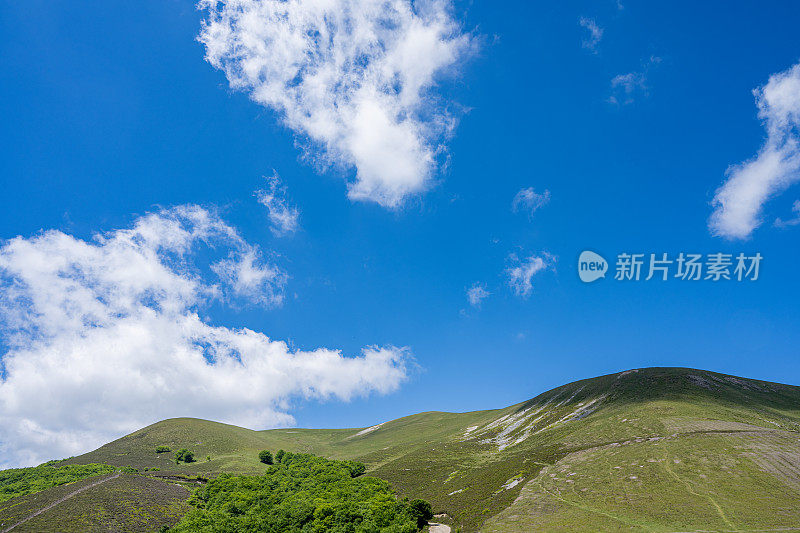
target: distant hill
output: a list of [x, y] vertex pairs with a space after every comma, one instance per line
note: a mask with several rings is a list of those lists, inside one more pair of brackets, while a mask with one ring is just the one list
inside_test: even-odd
[[[79, 463], [99, 462], [142, 469], [158, 468], [154, 475], [231, 472], [256, 473], [264, 470], [256, 455], [261, 449], [307, 452], [331, 458], [354, 459], [366, 463], [369, 473], [389, 480], [400, 493], [428, 499], [444, 521], [468, 531], [639, 531], [756, 530], [800, 527], [800, 388], [698, 370], [678, 368], [646, 368], [574, 382], [505, 409], [460, 413], [426, 412], [365, 428], [342, 430], [288, 429], [257, 431], [196, 419], [172, 419], [158, 422], [72, 460]], [[171, 453], [156, 454], [156, 446], [193, 449], [198, 462], [175, 466]]]

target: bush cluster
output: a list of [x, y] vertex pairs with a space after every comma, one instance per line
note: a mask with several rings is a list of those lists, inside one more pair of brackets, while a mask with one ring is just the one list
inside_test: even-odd
[[186, 463], [190, 463], [195, 462], [194, 453], [186, 448], [182, 448], [175, 453], [175, 457], [176, 465], [182, 461]]
[[259, 458], [260, 462], [261, 462], [268, 465], [272, 465], [273, 463], [273, 457], [270, 451], [266, 450], [262, 450], [259, 454]]
[[422, 500], [398, 500], [386, 481], [373, 477], [363, 476], [364, 464], [348, 461], [333, 461], [307, 454], [296, 454], [280, 451], [275, 455], [276, 463], [260, 476], [237, 476], [223, 474], [197, 490], [189, 501], [193, 508], [171, 532], [209, 532], [336, 533], [414, 533], [420, 530], [432, 516], [431, 505]]

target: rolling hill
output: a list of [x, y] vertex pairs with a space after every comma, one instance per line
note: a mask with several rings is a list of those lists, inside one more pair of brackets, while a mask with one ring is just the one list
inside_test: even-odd
[[[340, 430], [284, 429], [257, 431], [196, 419], [165, 419], [69, 461], [130, 466], [162, 479], [186, 474], [257, 473], [265, 469], [256, 456], [261, 449], [307, 452], [335, 459], [354, 459], [367, 464], [368, 473], [389, 480], [400, 494], [428, 499], [445, 522], [466, 531], [745, 531], [800, 528], [800, 387], [765, 382], [699, 370], [675, 368], [645, 368], [569, 383], [522, 403], [502, 409], [462, 413], [424, 412], [367, 428]], [[199, 461], [176, 466], [170, 453], [156, 454], [156, 446], [192, 449]]]

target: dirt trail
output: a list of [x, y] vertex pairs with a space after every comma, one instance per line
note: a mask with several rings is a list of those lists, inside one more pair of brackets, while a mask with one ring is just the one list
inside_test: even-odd
[[452, 529], [448, 525], [437, 523], [429, 523], [429, 533], [450, 533]]
[[119, 477], [120, 473], [119, 472], [111, 476], [80, 488], [67, 494], [67, 495], [42, 508], [21, 520], [2, 530], [0, 533], [7, 533], [26, 522], [36, 517], [60, 504], [69, 499], [82, 492]]

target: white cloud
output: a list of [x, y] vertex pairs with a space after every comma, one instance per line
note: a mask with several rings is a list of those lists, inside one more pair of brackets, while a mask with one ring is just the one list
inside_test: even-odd
[[536, 193], [532, 187], [528, 188], [524, 188], [517, 192], [512, 202], [512, 209], [514, 212], [525, 211], [531, 216], [541, 207], [550, 202], [550, 194], [549, 190], [546, 190], [542, 193]]
[[792, 212], [794, 217], [788, 220], [783, 220], [780, 218], [776, 219], [775, 224], [778, 227], [786, 227], [795, 226], [800, 224], [800, 200], [796, 200], [793, 204], [792, 208]]
[[471, 38], [463, 34], [451, 16], [449, 0], [336, 0], [202, 0], [199, 5], [207, 14], [199, 39], [206, 47], [206, 61], [225, 72], [232, 89], [246, 91], [254, 101], [277, 112], [286, 125], [314, 145], [306, 152], [318, 163], [356, 169], [355, 179], [349, 183], [350, 199], [374, 201], [389, 207], [399, 205], [407, 196], [424, 190], [429, 184], [444, 139], [455, 127], [455, 119], [432, 92], [439, 76], [459, 62], [473, 46]]
[[256, 191], [257, 200], [266, 207], [271, 227], [271, 231], [276, 235], [281, 236], [293, 233], [299, 228], [299, 212], [297, 208], [288, 204], [286, 200], [286, 188], [282, 184], [278, 175], [275, 172], [272, 177], [267, 177], [267, 188]]
[[633, 102], [637, 91], [646, 94], [647, 90], [645, 76], [643, 72], [631, 72], [629, 73], [615, 76], [611, 81], [611, 85], [613, 94], [609, 98], [609, 102], [616, 104], [628, 104]]
[[522, 261], [516, 254], [512, 254], [508, 257], [510, 265], [506, 270], [507, 281], [509, 286], [514, 292], [518, 296], [526, 298], [530, 295], [533, 289], [533, 285], [532, 280], [535, 275], [547, 269], [555, 269], [555, 258], [546, 252], [539, 256], [531, 255]]
[[766, 84], [753, 91], [758, 108], [758, 116], [763, 121], [767, 134], [766, 140], [755, 157], [740, 164], [729, 167], [726, 172], [727, 180], [716, 192], [713, 202], [714, 209], [709, 222], [709, 228], [712, 234], [731, 239], [747, 238], [761, 222], [761, 212], [764, 204], [800, 179], [800, 63], [786, 70], [771, 76]]
[[282, 288], [286, 279], [286, 274], [274, 266], [262, 264], [261, 254], [257, 248], [249, 248], [243, 251], [239, 251], [211, 265], [211, 270], [217, 274], [221, 280], [231, 287], [236, 296], [247, 298], [256, 303], [268, 306], [279, 304], [283, 301], [283, 294], [275, 292], [277, 288]]
[[467, 291], [467, 298], [470, 304], [474, 307], [479, 307], [484, 299], [485, 299], [492, 294], [482, 285], [478, 283], [474, 283]]
[[618, 75], [611, 79], [611, 89], [612, 93], [608, 100], [609, 103], [616, 104], [629, 104], [634, 102], [637, 96], [648, 96], [649, 90], [647, 83], [647, 79], [650, 69], [661, 62], [661, 58], [652, 55], [644, 64], [642, 70]]
[[587, 49], [596, 54], [597, 52], [597, 47], [603, 35], [603, 28], [599, 27], [594, 19], [586, 17], [581, 17], [579, 20], [579, 25], [588, 31], [588, 35], [582, 42], [582, 46]]
[[[130, 229], [116, 230], [85, 241], [58, 231], [48, 231], [30, 238], [17, 237], [0, 245], [0, 333], [7, 351], [0, 359], [0, 468], [28, 464], [84, 452], [132, 430], [167, 417], [194, 416], [259, 428], [293, 423], [288, 409], [292, 398], [345, 400], [372, 392], [386, 393], [395, 390], [405, 377], [406, 349], [368, 347], [356, 358], [331, 349], [295, 350], [258, 332], [210, 324], [200, 313], [209, 302], [223, 302], [238, 294], [268, 305], [279, 305], [285, 277], [278, 267], [263, 263], [261, 250], [249, 244], [216, 215], [196, 206], [182, 206], [143, 216]], [[224, 257], [215, 263], [214, 254]]]

